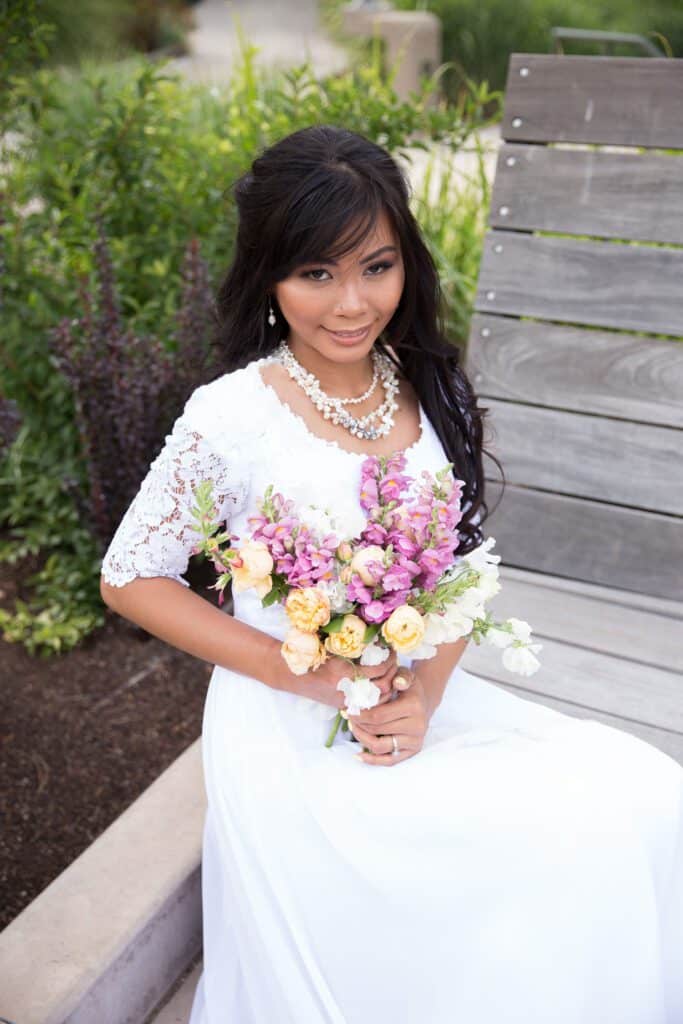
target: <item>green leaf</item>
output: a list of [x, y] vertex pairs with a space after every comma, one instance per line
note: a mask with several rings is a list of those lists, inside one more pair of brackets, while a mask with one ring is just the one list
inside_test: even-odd
[[372, 624], [367, 626], [364, 634], [363, 641], [366, 644], [371, 643], [380, 631], [380, 624]]
[[332, 617], [326, 625], [321, 627], [321, 631], [327, 634], [330, 634], [340, 632], [343, 625], [344, 615]]

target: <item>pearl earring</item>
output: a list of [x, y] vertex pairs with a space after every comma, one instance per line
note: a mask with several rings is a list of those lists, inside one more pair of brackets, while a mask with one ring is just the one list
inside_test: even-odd
[[275, 326], [276, 322], [276, 317], [272, 307], [272, 303], [269, 297], [269, 309], [268, 322], [271, 326]]

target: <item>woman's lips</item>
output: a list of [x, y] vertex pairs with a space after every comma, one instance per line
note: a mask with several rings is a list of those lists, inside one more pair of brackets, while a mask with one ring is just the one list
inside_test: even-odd
[[340, 331], [335, 331], [325, 327], [324, 329], [336, 340], [342, 343], [351, 344], [363, 340], [370, 331], [371, 325], [369, 324], [352, 332], [348, 330]]

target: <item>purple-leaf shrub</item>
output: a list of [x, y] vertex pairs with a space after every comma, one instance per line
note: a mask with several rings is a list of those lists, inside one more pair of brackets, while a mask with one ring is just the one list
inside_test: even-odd
[[96, 296], [83, 281], [80, 288], [81, 315], [73, 320], [64, 319], [51, 334], [51, 344], [58, 366], [71, 385], [81, 447], [89, 490], [80, 500], [81, 512], [104, 550], [191, 392], [198, 384], [212, 379], [213, 360], [209, 355], [211, 304], [208, 275], [196, 241], [189, 242], [183, 267], [183, 292], [171, 346], [164, 346], [158, 338], [139, 335], [125, 325], [118, 299], [114, 269], [103, 225], [98, 220], [98, 238], [95, 246]]

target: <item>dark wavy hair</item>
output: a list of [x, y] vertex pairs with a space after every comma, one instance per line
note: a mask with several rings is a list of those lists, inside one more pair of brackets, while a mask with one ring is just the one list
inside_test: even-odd
[[[489, 512], [484, 497], [483, 444], [483, 418], [487, 410], [481, 409], [460, 361], [459, 349], [444, 336], [440, 285], [436, 268], [409, 207], [409, 188], [403, 173], [387, 151], [357, 133], [329, 125], [319, 125], [296, 131], [265, 150], [233, 187], [239, 218], [234, 259], [217, 292], [215, 344], [222, 369], [228, 373], [272, 352], [289, 329], [272, 292], [273, 287], [301, 265], [332, 260], [353, 250], [371, 234], [380, 213], [384, 210], [398, 238], [405, 271], [405, 282], [399, 306], [376, 344], [411, 382], [453, 466], [454, 477], [464, 480], [460, 554], [479, 546], [483, 537], [481, 527]], [[269, 297], [277, 319], [273, 327], [266, 322]]]

